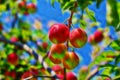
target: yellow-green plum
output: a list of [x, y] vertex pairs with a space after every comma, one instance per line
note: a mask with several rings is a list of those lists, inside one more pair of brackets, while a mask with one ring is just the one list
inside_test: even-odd
[[57, 64], [61, 63], [61, 61], [64, 57], [66, 53], [67, 49], [66, 45], [61, 43], [62, 44], [53, 44], [51, 47], [49, 55], [50, 60], [54, 63]]
[[75, 68], [79, 63], [80, 61], [79, 57], [76, 53], [72, 51], [73, 52], [67, 52], [64, 58], [63, 57], [63, 61], [62, 61], [64, 66], [66, 69], [70, 69], [70, 70]]

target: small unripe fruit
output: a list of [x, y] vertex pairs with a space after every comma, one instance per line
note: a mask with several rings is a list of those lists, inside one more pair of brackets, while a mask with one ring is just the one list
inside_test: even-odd
[[64, 24], [54, 24], [50, 27], [49, 34], [49, 38], [51, 42], [56, 43], [63, 43], [68, 40], [69, 36], [69, 28]]
[[74, 52], [67, 52], [63, 60], [63, 64], [66, 69], [74, 69], [79, 63], [79, 56]]
[[[67, 49], [66, 45], [64, 44], [53, 44], [51, 47], [49, 55], [50, 60], [54, 63], [56, 64], [57, 63], [60, 61], [62, 60], [60, 59], [63, 59], [66, 53]], [[54, 62], [54, 60], [55, 60], [55, 61]]]
[[7, 58], [7, 62], [13, 65], [17, 65], [19, 60], [19, 58], [17, 54], [16, 53], [12, 53], [8, 55]]
[[85, 31], [79, 28], [78, 28], [76, 29], [75, 29], [71, 31], [69, 36], [70, 42], [71, 43], [73, 47], [77, 48], [81, 48], [82, 47], [86, 44], [87, 40], [87, 35]]

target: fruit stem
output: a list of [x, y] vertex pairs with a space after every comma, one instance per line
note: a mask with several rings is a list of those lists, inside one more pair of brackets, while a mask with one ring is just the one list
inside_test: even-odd
[[64, 66], [64, 80], [66, 80], [66, 68]]
[[[74, 13], [74, 10], [71, 10], [71, 12], [70, 16], [68, 20], [68, 24], [69, 30], [70, 31], [71, 26], [72, 22], [72, 18]], [[64, 66], [64, 80], [66, 80], [66, 68]], [[69, 47], [68, 41], [69, 42], [67, 39], [67, 45], [66, 43], [67, 47], [67, 51]], [[75, 2], [74, 7], [75, 8], [77, 8], [77, 2]]]
[[71, 9], [71, 14], [69, 19], [68, 20], [68, 25], [69, 29], [70, 29], [72, 22], [72, 17], [74, 13], [73, 9], [72, 11]]

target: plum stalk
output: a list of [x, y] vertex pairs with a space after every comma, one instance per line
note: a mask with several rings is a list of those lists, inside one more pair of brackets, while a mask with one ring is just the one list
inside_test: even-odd
[[[74, 13], [74, 9], [72, 9], [70, 13], [70, 17], [68, 18], [68, 22], [69, 32], [72, 24], [72, 18]], [[64, 66], [64, 80], [66, 80], [66, 68]], [[75, 10], [77, 7], [77, 3], [78, 5], [77, 1], [75, 1], [74, 6]], [[69, 47], [68, 41], [69, 43], [69, 41], [67, 39], [67, 45], [66, 43], [67, 46], [67, 50]]]

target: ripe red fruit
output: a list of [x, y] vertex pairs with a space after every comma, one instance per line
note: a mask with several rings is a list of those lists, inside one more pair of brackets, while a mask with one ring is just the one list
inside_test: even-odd
[[16, 53], [12, 53], [8, 55], [7, 58], [7, 62], [13, 65], [17, 65], [19, 60], [19, 58], [17, 54]]
[[94, 34], [89, 36], [88, 42], [94, 45], [95, 44], [96, 44], [102, 41], [104, 37], [103, 32], [102, 30], [97, 30]]
[[54, 63], [57, 64], [59, 61], [60, 63], [62, 58], [63, 59], [67, 50], [67, 46], [66, 48], [65, 44], [53, 44], [51, 47], [49, 55], [50, 60]]
[[49, 34], [49, 38], [51, 42], [56, 43], [64, 43], [66, 40], [67, 42], [67, 40], [69, 37], [69, 28], [64, 24], [54, 24], [50, 27]]
[[14, 71], [7, 71], [3, 74], [5, 75], [5, 80], [12, 80], [9, 78], [13, 78], [11, 79], [15, 80], [16, 76], [16, 72]]
[[21, 10], [22, 9], [26, 7], [26, 2], [22, 1], [19, 3], [18, 2], [18, 6]]
[[26, 7], [29, 13], [30, 12], [35, 12], [36, 10], [36, 5], [32, 3], [31, 3], [26, 6]]
[[70, 69], [72, 69], [76, 67], [79, 63], [79, 56], [74, 52], [67, 52], [63, 60], [63, 64], [65, 68]]
[[59, 65], [54, 65], [52, 68], [52, 70], [56, 72], [56, 74], [63, 74], [64, 72], [63, 68]]
[[42, 42], [42, 47], [45, 49], [47, 49], [48, 45], [48, 43], [46, 42]]
[[21, 77], [21, 80], [24, 80], [26, 78], [31, 77], [33, 78], [28, 79], [31, 80], [36, 80], [38, 79], [31, 76], [33, 76], [33, 75], [31, 71], [26, 71], [26, 73], [25, 71]]
[[67, 80], [77, 80], [77, 78], [73, 72], [68, 72], [67, 75]]
[[94, 38], [96, 43], [98, 43], [102, 41], [104, 37], [103, 35], [103, 31], [101, 30], [97, 30], [94, 34]]
[[19, 41], [18, 40], [18, 38], [13, 36], [14, 37], [11, 37], [10, 41], [15, 42]]
[[86, 44], [87, 40], [87, 35], [85, 31], [79, 28], [78, 28], [76, 29], [75, 29], [71, 31], [69, 36], [70, 42], [72, 45], [73, 46], [76, 48], [80, 48], [84, 46]]

